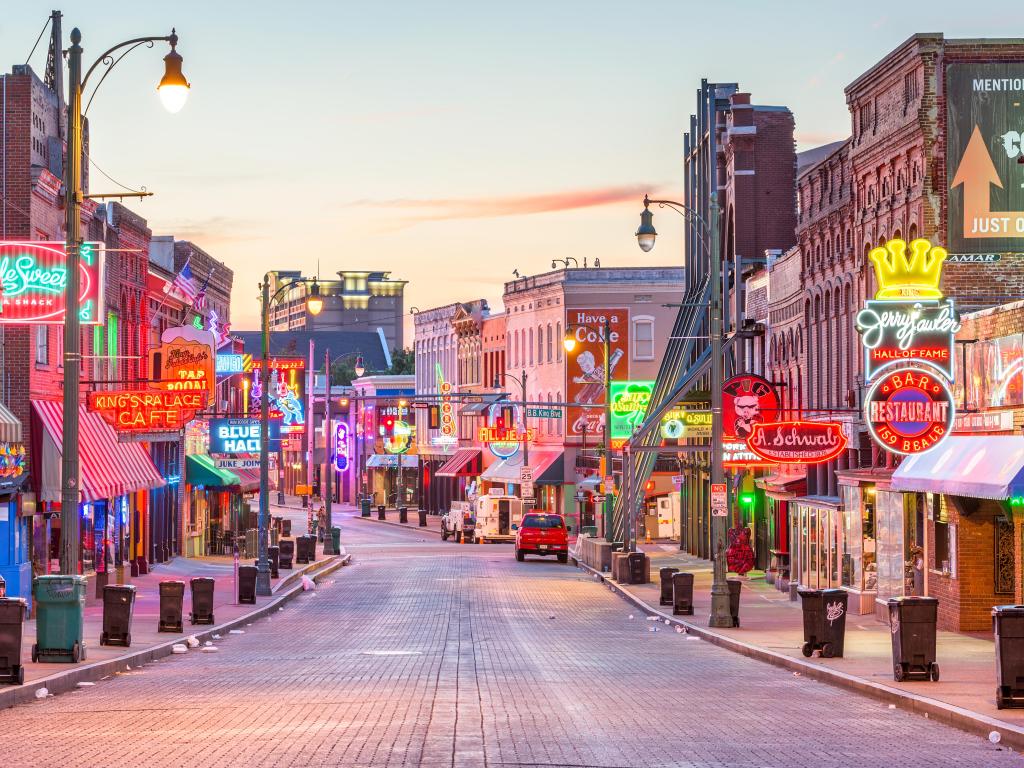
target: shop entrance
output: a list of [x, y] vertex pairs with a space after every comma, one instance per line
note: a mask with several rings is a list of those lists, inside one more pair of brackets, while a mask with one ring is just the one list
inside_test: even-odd
[[839, 561], [840, 563], [839, 529], [842, 524], [842, 513], [836, 509], [799, 506], [800, 585], [805, 587], [819, 589], [838, 587], [840, 582]]
[[498, 501], [498, 517], [499, 535], [510, 535], [510, 518], [511, 514], [509, 501], [503, 499]]

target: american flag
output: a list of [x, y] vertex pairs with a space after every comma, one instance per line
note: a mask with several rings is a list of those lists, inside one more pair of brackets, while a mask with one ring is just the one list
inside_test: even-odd
[[210, 279], [209, 275], [206, 280], [195, 296], [193, 303], [194, 310], [204, 310], [206, 307], [206, 294]]
[[191, 302], [195, 302], [199, 296], [199, 292], [190, 265], [190, 259], [187, 259], [182, 269], [176, 276], [171, 286], [176, 289], [182, 294]]

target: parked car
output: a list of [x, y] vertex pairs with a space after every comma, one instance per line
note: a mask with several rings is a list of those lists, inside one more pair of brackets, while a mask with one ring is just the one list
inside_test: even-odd
[[476, 519], [471, 506], [468, 502], [453, 502], [450, 510], [441, 517], [441, 528], [442, 540], [447, 540], [451, 535], [457, 541], [473, 542], [475, 537]]
[[560, 563], [568, 562], [568, 530], [563, 516], [557, 513], [525, 513], [519, 526], [512, 526], [516, 529], [515, 552], [517, 561], [523, 561], [526, 554], [543, 555], [556, 555]]

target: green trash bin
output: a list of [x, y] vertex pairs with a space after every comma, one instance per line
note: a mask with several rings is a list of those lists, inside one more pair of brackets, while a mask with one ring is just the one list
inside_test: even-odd
[[360, 503], [361, 517], [367, 517], [367, 518], [371, 516], [371, 499], [368, 497], [361, 497]]
[[82, 576], [45, 575], [36, 577], [33, 581], [33, 597], [36, 602], [36, 641], [31, 650], [32, 662], [78, 662], [86, 659], [86, 650], [83, 640], [84, 610], [87, 580]]
[[340, 553], [340, 528], [335, 526], [331, 528], [331, 536], [333, 551], [336, 554]]

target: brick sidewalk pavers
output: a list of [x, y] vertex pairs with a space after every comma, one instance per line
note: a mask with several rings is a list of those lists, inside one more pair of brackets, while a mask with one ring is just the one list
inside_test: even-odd
[[394, 527], [343, 522], [343, 533], [356, 564], [271, 618], [221, 642], [218, 654], [173, 657], [82, 691], [0, 713], [0, 732], [6, 736], [5, 765], [294, 766], [687, 766], [743, 768], [860, 768], [945, 766], [997, 768], [1021, 765], [1017, 756], [970, 735], [720, 649], [650, 622], [606, 587], [571, 566], [542, 561], [516, 563], [507, 548], [456, 547]]

